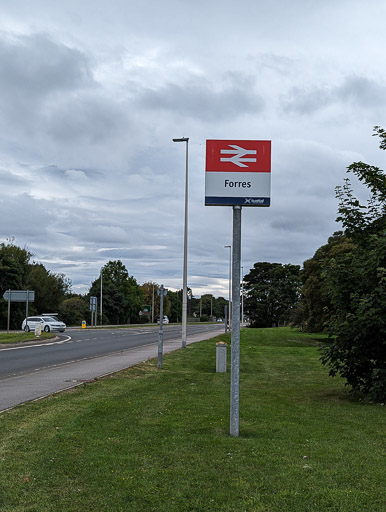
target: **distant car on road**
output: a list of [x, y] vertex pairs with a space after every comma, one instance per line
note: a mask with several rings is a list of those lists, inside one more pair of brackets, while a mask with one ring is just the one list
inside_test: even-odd
[[31, 316], [24, 320], [22, 324], [22, 328], [25, 332], [29, 332], [35, 329], [35, 324], [40, 323], [42, 327], [42, 331], [47, 332], [64, 332], [66, 328], [66, 324], [65, 324], [56, 318], [48, 316], [42, 315], [37, 316]]
[[[168, 316], [165, 315], [163, 318], [163, 324], [168, 324], [169, 322]], [[160, 319], [157, 319], [157, 323], [159, 324], [160, 323]]]

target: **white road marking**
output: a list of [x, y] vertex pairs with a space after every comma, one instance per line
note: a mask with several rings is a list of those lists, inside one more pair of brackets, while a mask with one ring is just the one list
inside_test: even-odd
[[5, 351], [16, 350], [32, 348], [46, 346], [62, 344], [72, 339], [71, 336], [67, 336], [67, 338], [66, 339], [54, 342], [41, 343], [39, 344], [21, 346], [5, 348], [0, 349], [0, 351]]

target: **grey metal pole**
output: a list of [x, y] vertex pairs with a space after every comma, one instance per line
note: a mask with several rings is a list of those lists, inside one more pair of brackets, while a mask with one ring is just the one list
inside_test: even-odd
[[29, 292], [27, 289], [26, 302], [26, 325], [28, 328], [28, 317], [29, 301]]
[[185, 187], [185, 209], [184, 232], [184, 249], [183, 272], [183, 287], [182, 310], [182, 348], [186, 348], [187, 315], [187, 255], [188, 221], [188, 147], [189, 137], [184, 137], [182, 138], [174, 138], [172, 142], [186, 142], [186, 164]]
[[11, 289], [9, 289], [8, 292], [8, 310], [7, 327], [7, 333], [9, 333], [10, 327], [10, 314], [11, 296]]
[[[232, 322], [231, 345], [231, 385], [230, 408], [230, 435], [236, 437], [239, 435], [239, 376], [240, 354], [240, 279], [232, 279]], [[233, 251], [232, 258], [233, 276], [239, 275], [240, 271], [241, 249], [241, 206], [233, 206], [233, 236], [232, 247]]]
[[244, 294], [243, 275], [243, 266], [241, 266], [241, 324], [245, 323], [244, 322]]
[[229, 284], [228, 301], [228, 312], [229, 326], [229, 330], [233, 329], [232, 328], [232, 321], [231, 310], [232, 306], [231, 303], [232, 301], [231, 296], [232, 284], [231, 286], [232, 280], [232, 246], [230, 245], [226, 245], [225, 248], [229, 248], [229, 281], [228, 286]]
[[182, 321], [182, 348], [186, 348], [187, 324], [187, 249], [188, 227], [188, 143], [189, 139], [187, 137], [186, 142], [186, 164], [185, 187], [185, 211], [184, 234], [184, 252], [183, 275], [183, 298]]
[[163, 308], [164, 292], [164, 288], [162, 284], [161, 285], [159, 289], [160, 299], [160, 327], [158, 337], [158, 366], [157, 364], [158, 369], [162, 369], [163, 346]]
[[102, 292], [103, 284], [102, 273], [101, 271], [100, 286], [100, 323], [101, 327], [103, 323], [102, 309], [102, 305], [103, 297]]
[[153, 324], [154, 322], [154, 282], [153, 282], [152, 299], [152, 313], [151, 320]]

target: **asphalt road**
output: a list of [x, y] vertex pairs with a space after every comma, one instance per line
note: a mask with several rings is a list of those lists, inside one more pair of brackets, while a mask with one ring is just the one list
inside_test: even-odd
[[[58, 340], [38, 343], [34, 342], [29, 345], [8, 346], [3, 345], [0, 349], [0, 413], [18, 405], [78, 386], [85, 382], [122, 370], [150, 358], [157, 358], [158, 327], [125, 329], [69, 330], [64, 336], [60, 336]], [[224, 332], [224, 325], [197, 325], [188, 326], [187, 344], [210, 338]], [[164, 354], [181, 348], [181, 327], [171, 325], [164, 328]]]
[[[115, 329], [69, 330], [64, 334], [59, 335], [57, 340], [49, 342], [36, 342], [31, 345], [21, 344], [17, 346], [8, 347], [4, 345], [0, 347], [0, 380], [9, 377], [23, 374], [82, 360], [86, 360], [119, 352], [141, 346], [157, 343], [159, 327], [152, 327], [125, 328]], [[219, 325], [187, 325], [187, 336], [205, 332], [210, 332], [219, 329]], [[164, 341], [181, 337], [181, 327], [174, 325], [164, 325]]]

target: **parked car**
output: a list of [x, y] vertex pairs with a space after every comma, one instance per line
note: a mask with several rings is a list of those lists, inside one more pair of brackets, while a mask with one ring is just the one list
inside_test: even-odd
[[[163, 324], [168, 324], [169, 322], [168, 316], [165, 315], [163, 318]], [[157, 321], [158, 325], [160, 323], [160, 319], [158, 317]]]
[[22, 325], [22, 329], [26, 332], [33, 331], [36, 323], [40, 323], [42, 327], [42, 331], [47, 332], [54, 332], [58, 331], [60, 332], [64, 332], [66, 328], [66, 324], [65, 324], [56, 318], [43, 315], [38, 316], [33, 316], [29, 317], [23, 321]]

